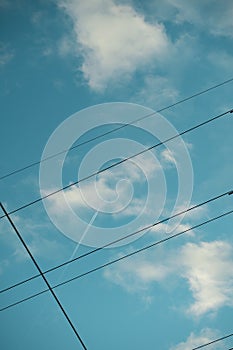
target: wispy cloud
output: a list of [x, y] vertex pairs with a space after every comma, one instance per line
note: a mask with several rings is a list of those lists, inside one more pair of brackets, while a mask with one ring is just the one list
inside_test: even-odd
[[161, 155], [162, 159], [166, 162], [165, 163], [172, 165], [176, 165], [176, 160], [174, 155], [173, 152], [168, 149], [164, 149], [161, 153]]
[[0, 261], [0, 275], [4, 273], [7, 268], [10, 264], [10, 260], [8, 259], [2, 259], [4, 260]]
[[[208, 328], [204, 328], [198, 333], [194, 333], [192, 332], [187, 339], [187, 340], [176, 345], [171, 347], [170, 350], [188, 350], [192, 349], [201, 345], [203, 345], [219, 337], [219, 331]], [[208, 346], [208, 348], [214, 350], [212, 349], [218, 350], [225, 349], [224, 342], [220, 342], [222, 343], [216, 343]]]
[[149, 63], [160, 61], [169, 48], [170, 43], [163, 26], [155, 22], [153, 24], [146, 22], [145, 18], [140, 14], [130, 5], [121, 5], [111, 0], [95, 0], [91, 2], [79, 2], [72, 0], [62, 0], [59, 4], [62, 9], [72, 18], [75, 40], [73, 47], [79, 55], [81, 54], [83, 58], [83, 63], [80, 68], [90, 87], [96, 91], [100, 91], [104, 89], [110, 81], [118, 81], [134, 73], [137, 69], [145, 66]]
[[70, 37], [66, 36], [64, 36], [59, 40], [58, 45], [58, 52], [60, 56], [64, 57], [68, 55], [73, 53], [74, 52], [73, 43]]
[[[27, 219], [15, 214], [11, 216], [14, 223], [21, 233], [29, 248], [32, 253], [36, 259], [41, 258], [44, 260], [51, 260], [58, 259], [62, 257], [66, 254], [66, 247], [57, 239], [52, 234], [48, 235], [48, 231], [50, 228], [50, 224], [47, 222], [42, 222], [38, 217], [35, 221], [35, 218], [31, 219], [28, 217]], [[0, 220], [1, 242], [1, 248], [6, 247], [9, 251], [9, 258], [2, 261], [2, 273], [9, 266], [13, 263], [23, 263], [26, 261], [31, 260], [27, 252], [18, 238], [16, 234], [6, 219]]]
[[[194, 236], [194, 230], [193, 230], [189, 230], [195, 223], [196, 225], [196, 221], [207, 217], [208, 213], [208, 209], [207, 206], [201, 206], [191, 210], [188, 212], [185, 212], [186, 211], [190, 208], [195, 206], [195, 203], [189, 204], [191, 203], [185, 203], [184, 201], [183, 205], [181, 205], [176, 208], [176, 212], [173, 214], [177, 214], [180, 213], [184, 211], [184, 214], [179, 215], [176, 217], [164, 223], [158, 224], [160, 225], [155, 225], [151, 230], [152, 234], [154, 233], [158, 234], [158, 233], [162, 234], [163, 237], [165, 233], [166, 234], [175, 234], [179, 232], [188, 230], [188, 232], [184, 234], [190, 236]], [[164, 212], [165, 217], [169, 217], [171, 215], [170, 212], [165, 209]], [[182, 219], [182, 221], [179, 220], [180, 216]]]
[[233, 56], [229, 53], [224, 50], [221, 50], [221, 52], [217, 51], [213, 52], [215, 51], [209, 53], [208, 58], [209, 61], [212, 65], [217, 66], [220, 71], [225, 71], [229, 74], [230, 71], [232, 75], [233, 67]]
[[204, 28], [212, 34], [215, 35], [227, 36], [232, 37], [233, 35], [233, 24], [232, 20], [233, 10], [233, 4], [231, 0], [225, 0], [224, 4], [217, 0], [205, 0], [204, 2], [200, 0], [192, 0], [187, 2], [186, 0], [169, 0], [169, 4], [173, 6], [176, 10], [176, 21], [180, 23], [184, 22], [188, 22], [197, 26]]
[[108, 280], [115, 284], [120, 286], [128, 292], [133, 293], [142, 293], [142, 298], [148, 297], [147, 293], [152, 284], [162, 282], [169, 275], [171, 271], [171, 267], [166, 264], [159, 262], [158, 255], [153, 254], [144, 254], [133, 256], [127, 259], [127, 263], [123, 260], [111, 267], [112, 268], [105, 269], [104, 273], [104, 277]]
[[156, 233], [156, 236], [158, 236], [158, 233], [161, 234], [162, 238], [168, 232], [170, 232], [171, 235], [184, 231], [189, 230], [191, 231], [187, 231], [186, 235], [190, 236], [194, 236], [194, 231], [192, 230], [189, 228], [191, 228], [191, 224], [187, 224], [180, 223], [177, 227], [176, 223], [174, 226], [172, 222], [167, 222], [169, 223], [162, 223], [153, 227], [151, 230], [152, 234]]
[[3, 43], [0, 42], [0, 67], [5, 65], [10, 62], [10, 61], [14, 56], [13, 50], [7, 45]]
[[172, 86], [172, 82], [167, 78], [162, 76], [157, 76], [150, 74], [152, 75], [146, 75], [145, 79], [144, 79], [143, 83], [136, 87], [136, 91], [131, 99], [132, 102], [141, 103], [139, 104], [145, 105], [149, 107], [154, 108], [157, 110], [161, 107], [174, 102], [178, 99], [179, 93], [176, 88]]

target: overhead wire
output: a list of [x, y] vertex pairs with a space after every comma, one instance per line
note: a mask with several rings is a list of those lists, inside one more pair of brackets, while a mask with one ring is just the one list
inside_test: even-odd
[[[221, 341], [231, 337], [233, 336], [233, 333], [229, 334], [228, 334], [222, 337], [218, 338], [206, 343], [191, 349], [192, 350], [197, 350], [213, 344]], [[229, 350], [233, 349], [232, 347], [231, 349], [227, 349]]]
[[160, 113], [171, 108], [190, 100], [201, 95], [206, 93], [219, 87], [227, 84], [233, 81], [233, 77], [229, 79], [208, 88], [194, 94], [178, 101], [173, 103], [158, 110], [141, 117], [132, 121], [132, 122], [121, 125], [97, 136], [73, 146], [70, 148], [54, 154], [35, 162], [31, 163], [26, 166], [20, 168], [1, 176], [0, 179], [1, 180], [21, 172], [34, 166], [38, 165], [43, 162], [47, 161], [67, 152], [75, 149], [107, 135], [129, 126], [136, 124], [138, 122], [158, 113]]
[[[179, 236], [195, 228], [202, 226], [227, 215], [231, 214], [233, 210], [220, 215], [180, 232], [142, 248], [95, 268], [52, 287], [44, 275], [44, 274], [61, 267], [81, 257], [78, 257], [69, 262], [66, 262], [56, 267], [44, 272], [40, 268], [16, 227], [10, 217], [10, 215], [35, 203], [55, 194], [79, 183], [122, 163], [148, 151], [175, 138], [193, 130], [214, 120], [228, 113], [232, 113], [233, 109], [222, 114], [187, 130], [145, 150], [114, 164], [111, 166], [101, 170], [82, 179], [49, 194], [41, 198], [11, 212], [7, 213], [1, 202], [0, 205], [4, 213], [0, 218], [6, 217], [16, 233], [29, 255], [34, 264], [40, 273], [41, 274], [31, 278], [42, 277], [48, 289], [38, 293], [37, 294], [23, 300], [0, 310], [1, 311], [46, 292], [50, 291], [58, 305], [77, 337], [84, 350], [87, 349], [84, 343], [58, 298], [52, 289], [54, 289], [84, 276], [113, 264], [119, 261], [139, 253], [154, 246], [165, 242], [171, 239]], [[0, 181], [10, 176], [32, 167], [66, 152], [76, 148], [128, 126], [134, 124], [139, 121], [147, 118], [152, 115], [163, 111], [193, 98], [232, 81], [233, 78], [209, 88], [161, 109], [153, 113], [149, 114], [127, 124], [122, 125], [119, 127], [97, 136], [80, 144], [74, 146], [67, 150], [58, 153], [22, 168], [16, 170], [1, 177], [0, 176]], [[207, 346], [233, 336], [233, 334], [230, 334], [194, 348], [191, 350], [196, 350]], [[103, 249], [105, 247], [100, 247], [86, 254], [83, 256], [89, 255], [95, 251]], [[169, 219], [168, 218], [152, 225], [154, 226]], [[132, 235], [141, 232], [141, 230], [131, 234]], [[228, 194], [232, 194], [232, 190], [231, 192], [226, 193]], [[127, 239], [127, 236], [122, 238], [123, 239]], [[189, 208], [188, 211], [194, 208]], [[181, 213], [177, 214], [181, 216]], [[109, 245], [114, 243], [109, 243]], [[173, 216], [169, 218], [175, 217]]]
[[[135, 231], [122, 237], [112, 241], [85, 253], [81, 255], [70, 260], [64, 262], [43, 272], [44, 275], [72, 263], [85, 257], [89, 256], [115, 244], [127, 239], [144, 231], [149, 230], [154, 227], [161, 224], [166, 222], [181, 215], [185, 214], [191, 211], [209, 203], [217, 200], [227, 195], [229, 195], [233, 194], [233, 191], [227, 191], [209, 199], [190, 207], [190, 208], [181, 211], [173, 215], [151, 224], [143, 227], [138, 230]], [[0, 290], [0, 294], [15, 288], [32, 280], [36, 278], [40, 277], [40, 273], [30, 277], [15, 284]]]
[[[15, 213], [24, 209], [39, 202], [65, 190], [80, 183], [100, 174], [106, 171], [126, 162], [134, 158], [166, 143], [201, 127], [230, 113], [233, 113], [233, 109], [229, 110], [202, 122], [173, 136], [167, 139], [149, 147], [137, 153], [123, 159], [110, 165], [91, 174], [72, 183], [47, 194], [37, 199], [8, 212], [8, 215]], [[0, 218], [1, 219], [6, 216], [5, 215], [1, 215]]]
[[[104, 264], [98, 266], [85, 272], [75, 276], [69, 279], [57, 284], [52, 287], [52, 289], [54, 289], [67, 284], [97, 271], [123, 260], [140, 253], [149, 249], [153, 247], [161, 244], [178, 237], [194, 229], [195, 229], [224, 217], [233, 213], [233, 209], [220, 215], [214, 217], [201, 223], [196, 225], [177, 233], [165, 238], [145, 246], [132, 252], [115, 259], [108, 262]], [[14, 303], [8, 305], [0, 309], [0, 311], [3, 311], [32, 299], [49, 291], [49, 289], [46, 289], [20, 300]]]
[[50, 284], [47, 279], [44, 275], [41, 269], [30, 250], [24, 240], [19, 231], [12, 220], [9, 216], [1, 202], [0, 204], [1, 208], [5, 214], [8, 220], [8, 221], [15, 232], [20, 241], [27, 252], [37, 270], [39, 271], [40, 275], [45, 283], [47, 285], [48, 289], [62, 312], [76, 336], [79, 342], [84, 350], [88, 350], [84, 343], [77, 330], [61, 303]]

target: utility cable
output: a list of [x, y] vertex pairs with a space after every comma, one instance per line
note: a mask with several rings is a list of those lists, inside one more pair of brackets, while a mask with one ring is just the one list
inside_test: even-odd
[[233, 78], [232, 78], [210, 87], [206, 89], [187, 97], [156, 111], [139, 118], [129, 123], [122, 125], [102, 134], [98, 135], [97, 136], [76, 145], [75, 145], [69, 149], [67, 149], [47, 157], [42, 159], [42, 160], [34, 162], [28, 165], [15, 170], [4, 175], [0, 177], [0, 181], [6, 178], [21, 172], [25, 170], [40, 164], [41, 163], [49, 160], [56, 157], [57, 156], [82, 146], [93, 141], [103, 137], [114, 132], [134, 124], [151, 116], [166, 110], [183, 103], [192, 99], [208, 92], [219, 87], [229, 83], [233, 81]]
[[[183, 214], [185, 214], [193, 210], [209, 203], [217, 200], [227, 195], [229, 195], [233, 194], [233, 191], [228, 191], [216, 196], [211, 198], [189, 208], [161, 220], [149, 225], [145, 226], [140, 229], [120, 238], [110, 242], [106, 244], [87, 252], [77, 257], [62, 263], [43, 272], [44, 275], [48, 273], [58, 269], [83, 258], [98, 252], [110, 246], [126, 239], [133, 236], [146, 230], [148, 230], [158, 225], [166, 222], [170, 220]], [[0, 289], [0, 294], [4, 292], [8, 291], [28, 282], [36, 278], [40, 277], [40, 273], [30, 277], [15, 284], [1, 290]]]
[[[153, 243], [128, 254], [122, 256], [92, 269], [80, 274], [65, 281], [60, 283], [53, 286], [52, 289], [54, 289], [67, 284], [73, 281], [84, 277], [92, 273], [107, 267], [113, 264], [123, 260], [137, 254], [147, 250], [153, 247], [161, 244], [178, 237], [192, 230], [200, 227], [209, 223], [217, 220], [233, 213], [233, 209], [220, 215], [212, 218], [194, 226], [170, 236], [160, 240]], [[0, 309], [0, 311], [3, 311], [10, 308], [32, 299], [49, 291], [49, 289], [46, 289], [20, 300], [14, 303], [8, 305]]]
[[30, 257], [36, 268], [39, 271], [40, 275], [44, 281], [52, 295], [62, 312], [69, 324], [83, 348], [84, 350], [88, 350], [81, 338], [75, 327], [69, 317], [64, 308], [59, 300], [50, 284], [44, 275], [40, 267], [36, 261], [30, 250], [12, 220], [9, 216], [3, 205], [0, 203], [1, 208], [5, 214], [10, 224], [14, 230], [17, 236], [21, 242]]
[[[117, 166], [130, 160], [151, 150], [168, 142], [196, 129], [205, 125], [226, 115], [226, 114], [233, 113], [233, 109], [232, 109], [211, 118], [190, 128], [183, 131], [163, 141], [149, 147], [139, 152], [110, 165], [89, 175], [61, 188], [50, 193], [26, 204], [13, 210], [7, 213], [10, 215], [28, 207], [35, 204], [60, 192], [89, 179]], [[1, 215], [0, 219], [4, 217], [5, 217], [5, 215]]]
[[[218, 338], [214, 340], [199, 346], [192, 349], [190, 350], [197, 350], [205, 347], [215, 343], [226, 339], [233, 336], [233, 333], [226, 335], [220, 338]], [[233, 348], [229, 349], [230, 350]]]

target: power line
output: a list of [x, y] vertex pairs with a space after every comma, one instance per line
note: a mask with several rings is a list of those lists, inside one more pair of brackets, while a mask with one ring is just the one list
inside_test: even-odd
[[5, 214], [10, 224], [14, 230], [17, 236], [26, 250], [37, 270], [39, 271], [40, 275], [44, 281], [52, 295], [62, 312], [69, 324], [76, 336], [82, 346], [84, 350], [88, 350], [81, 338], [75, 327], [69, 317], [61, 303], [50, 285], [50, 284], [44, 275], [40, 267], [36, 261], [30, 250], [26, 244], [24, 240], [18, 230], [2, 204], [0, 203], [1, 208]]
[[[120, 238], [110, 242], [104, 245], [87, 252], [77, 257], [62, 263], [58, 265], [43, 272], [44, 275], [48, 273], [58, 269], [73, 262], [81, 259], [92, 254], [102, 250], [114, 244], [124, 240], [137, 234], [150, 229], [160, 224], [168, 221], [176, 217], [189, 212], [193, 210], [223, 197], [227, 195], [229, 195], [233, 194], [233, 191], [228, 191], [216, 196], [211, 198], [191, 207], [159, 221], [152, 224], [146, 226], [140, 229]], [[36, 278], [40, 277], [40, 274], [38, 274], [19, 282], [4, 289], [0, 290], [0, 293], [2, 293], [12, 289], [16, 287], [26, 283]]]
[[41, 163], [49, 160], [54, 158], [59, 155], [63, 154], [67, 152], [82, 146], [107, 135], [134, 124], [151, 116], [166, 110], [192, 99], [210, 91], [224, 85], [233, 81], [233, 78], [231, 78], [218, 84], [201, 91], [174, 103], [164, 107], [163, 108], [139, 118], [129, 123], [122, 125], [111, 130], [107, 132], [103, 133], [83, 142], [76, 145], [70, 148], [57, 153], [47, 157], [39, 161], [34, 162], [28, 165], [15, 170], [4, 175], [0, 177], [0, 181], [6, 178], [21, 172], [25, 170], [40, 164]]
[[[190, 350], [197, 350], [210, 345], [215, 343], [226, 339], [233, 336], [233, 333], [226, 335], [220, 338], [218, 338], [214, 340], [199, 346], [192, 349]], [[230, 350], [233, 348], [229, 349]]]
[[[194, 226], [175, 234], [155, 242], [128, 254], [122, 256], [116, 259], [110, 261], [97, 267], [87, 271], [74, 277], [53, 286], [52, 289], [54, 289], [69, 283], [73, 281], [81, 278], [113, 264], [117, 262], [121, 261], [134, 255], [166, 242], [177, 237], [182, 235], [187, 232], [217, 220], [223, 217], [233, 213], [233, 209], [220, 215], [212, 218]], [[20, 304], [36, 297], [45, 293], [49, 291], [49, 289], [45, 289], [40, 292], [37, 293], [13, 303], [6, 306], [0, 309], [0, 311], [3, 311], [10, 308]]]
[[133, 252], [116, 259], [109, 262], [98, 267], [81, 274], [61, 283], [58, 284], [52, 287], [55, 288], [64, 285], [89, 274], [111, 265], [119, 261], [123, 260], [148, 249], [155, 246], [170, 240], [184, 234], [185, 233], [192, 230], [202, 226], [216, 220], [233, 213], [233, 210], [230, 211], [225, 213], [218, 216], [196, 225], [189, 228], [173, 235], [160, 240], [137, 250]]
[[[135, 154], [110, 165], [87, 176], [70, 184], [37, 199], [28, 203], [9, 212], [8, 215], [10, 215], [28, 207], [35, 204], [60, 192], [80, 183], [89, 179], [108, 170], [128, 161], [155, 148], [164, 144], [185, 134], [205, 125], [226, 115], [226, 114], [233, 113], [233, 109], [232, 109], [211, 118], [190, 128], [183, 131], [163, 141], [149, 147]], [[0, 219], [4, 217], [5, 217], [5, 215], [1, 215]]]

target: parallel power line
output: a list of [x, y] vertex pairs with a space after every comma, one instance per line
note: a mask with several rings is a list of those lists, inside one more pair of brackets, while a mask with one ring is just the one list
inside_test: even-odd
[[[167, 139], [149, 147], [139, 152], [112, 164], [85, 177], [61, 188], [50, 193], [26, 204], [13, 210], [8, 212], [8, 215], [10, 215], [28, 207], [35, 204], [60, 192], [80, 183], [100, 174], [108, 170], [128, 161], [155, 148], [164, 144], [181, 136], [199, 128], [230, 113], [233, 113], [233, 109], [232, 109], [211, 118], [207, 120], [181, 132]], [[1, 215], [0, 219], [6, 216], [7, 215]]]
[[5, 214], [10, 224], [14, 230], [17, 236], [21, 242], [31, 259], [37, 270], [39, 271], [40, 275], [44, 281], [48, 288], [48, 291], [50, 291], [57, 304], [65, 317], [76, 336], [82, 346], [83, 350], [87, 350], [87, 348], [84, 343], [79, 334], [68, 315], [54, 291], [47, 279], [44, 275], [40, 267], [31, 252], [20, 233], [19, 232], [12, 220], [9, 216], [3, 205], [0, 203], [1, 208]]
[[224, 81], [216, 85], [210, 87], [178, 101], [174, 103], [164, 107], [156, 111], [141, 117], [131, 122], [112, 129], [112, 130], [109, 131], [96, 136], [90, 139], [78, 144], [70, 148], [57, 153], [35, 162], [29, 164], [25, 166], [10, 172], [0, 177], [0, 181], [6, 178], [21, 172], [25, 170], [40, 164], [41, 163], [47, 161], [67, 152], [82, 146], [107, 135], [134, 124], [151, 116], [169, 109], [192, 99], [206, 93], [219, 87], [227, 84], [233, 81], [233, 77], [229, 79]]
[[[67, 261], [53, 267], [43, 272], [44, 275], [74, 262], [88, 256], [98, 252], [119, 242], [127, 239], [128, 238], [138, 234], [144, 231], [149, 230], [158, 225], [166, 222], [170, 220], [183, 214], [185, 214], [191, 211], [209, 203], [217, 200], [227, 195], [229, 195], [233, 194], [233, 191], [227, 191], [198, 204], [190, 207], [191, 208], [186, 209], [166, 218], [144, 227], [127, 235], [117, 239], [99, 247], [85, 253], [79, 256]], [[1, 290], [0, 289], [0, 293], [6, 292], [30, 281], [41, 276], [40, 274], [36, 274], [36, 275], [30, 277], [15, 284]]]
[[[48, 289], [29, 297], [14, 304], [8, 306], [0, 310], [1, 311], [32, 298], [45, 292], [50, 291], [58, 305], [78, 339], [84, 349], [87, 349], [85, 345], [61, 303], [53, 290], [58, 287], [71, 282], [72, 281], [85, 276], [119, 261], [141, 252], [154, 246], [165, 242], [171, 239], [179, 236], [191, 230], [209, 223], [222, 217], [231, 214], [233, 210], [222, 214], [178, 233], [137, 250], [132, 253], [128, 254], [81, 274], [66, 281], [58, 284], [52, 287], [44, 275], [46, 273], [72, 262], [73, 261], [66, 262], [56, 267], [44, 272], [43, 273], [23, 239], [10, 217], [11, 214], [57, 193], [66, 189], [107, 170], [133, 158], [173, 139], [193, 130], [225, 115], [233, 112], [233, 110], [230, 110], [222, 114], [182, 132], [164, 141], [123, 160], [84, 178], [47, 195], [39, 199], [13, 211], [8, 213], [0, 202], [0, 205], [4, 213], [0, 218], [6, 217], [13, 228], [17, 235], [30, 257], [40, 274], [32, 277], [31, 279], [41, 276], [44, 281], [48, 288]], [[63, 151], [19, 169], [0, 177], [1, 180], [15, 174], [55, 157], [58, 155], [81, 146], [92, 141], [118, 130], [133, 124], [150, 116], [172, 107], [188, 100], [229, 82], [233, 80], [233, 78], [222, 83], [198, 93], [175, 103], [162, 109], [142, 117], [128, 124], [123, 125], [82, 143], [74, 146], [68, 150]], [[214, 340], [208, 343], [204, 344], [192, 349], [192, 350], [196, 350], [233, 336], [233, 334], [230, 334]], [[103, 249], [105, 247], [101, 247], [85, 254], [85, 256], [90, 254], [97, 250]], [[173, 216], [150, 226], [154, 226], [173, 217]], [[129, 234], [132, 235], [142, 231], [142, 230]], [[224, 194], [232, 194], [232, 191]], [[181, 215], [183, 213], [180, 213], [174, 216]], [[79, 257], [72, 260], [76, 260], [82, 257]], [[195, 208], [189, 208], [188, 211]], [[127, 238], [127, 236], [122, 238], [123, 239]], [[115, 242], [107, 244], [109, 245]]]
[[[145, 246], [139, 249], [127, 254], [103, 264], [85, 272], [71, 278], [65, 281], [60, 283], [53, 286], [52, 289], [54, 289], [67, 284], [73, 281], [81, 278], [104, 268], [111, 265], [130, 257], [147, 250], [153, 247], [161, 244], [178, 237], [184, 234], [185, 233], [214, 221], [231, 214], [233, 213], [233, 209], [220, 215], [212, 218], [194, 226], [165, 238], [148, 245]], [[3, 311], [25, 302], [49, 291], [51, 289], [46, 289], [20, 300], [14, 303], [8, 305], [0, 309], [0, 311]]]

